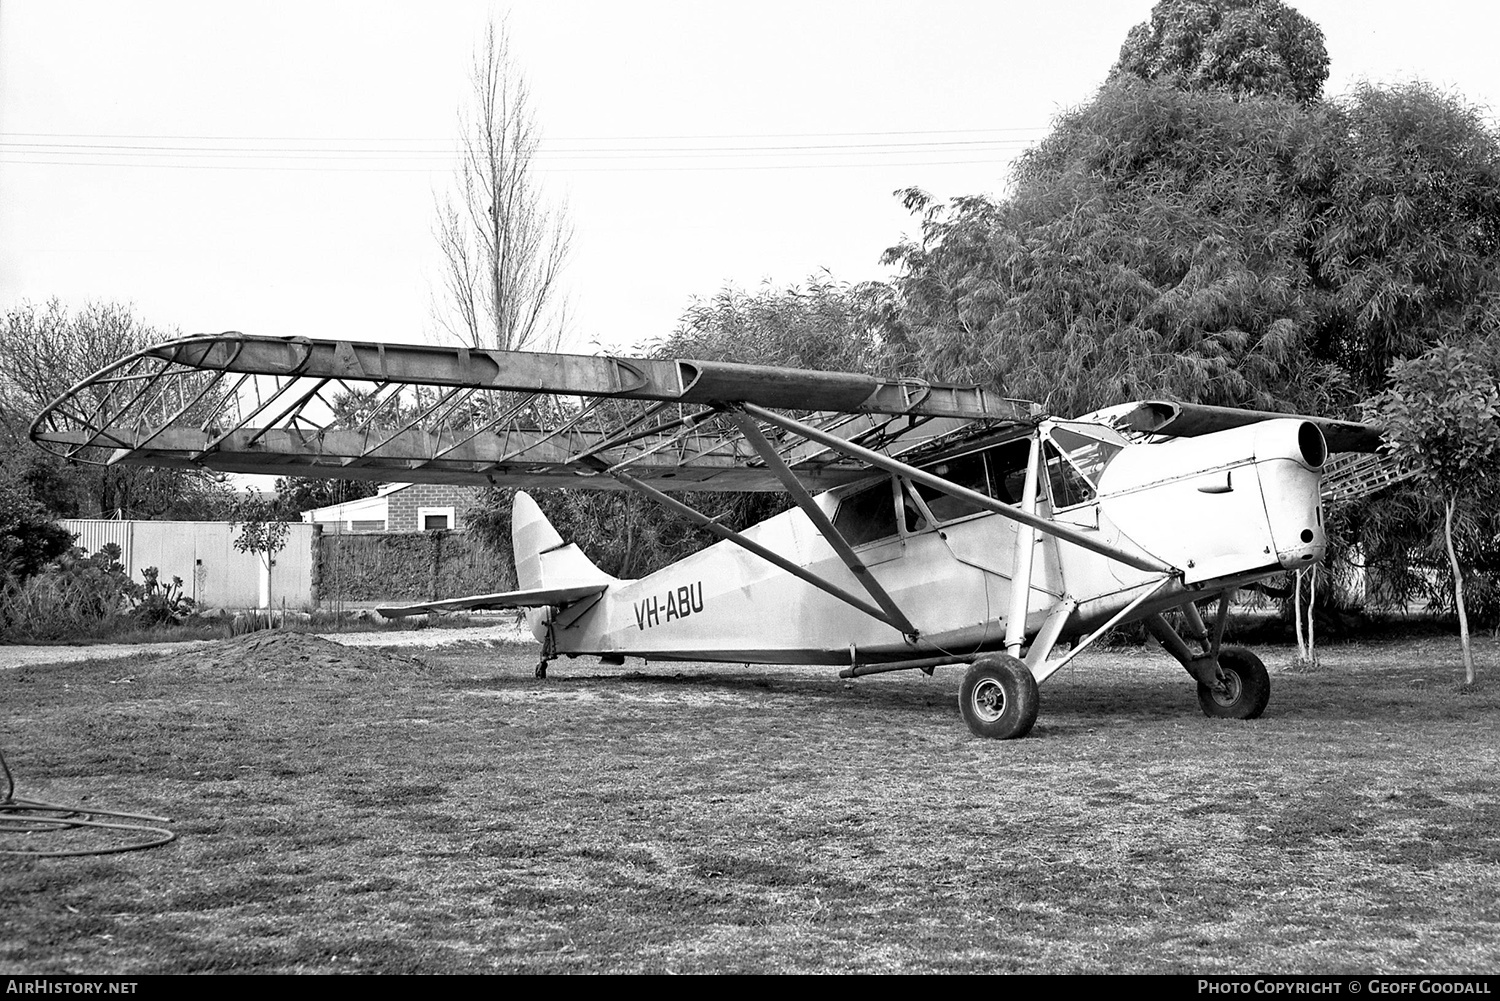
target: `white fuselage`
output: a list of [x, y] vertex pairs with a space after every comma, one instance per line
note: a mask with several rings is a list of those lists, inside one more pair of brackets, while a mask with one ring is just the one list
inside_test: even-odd
[[[557, 652], [638, 656], [655, 659], [824, 664], [874, 663], [997, 649], [1003, 645], [1016, 565], [1018, 523], [992, 511], [962, 510], [889, 475], [819, 495], [816, 504], [849, 534], [859, 558], [921, 634], [914, 645], [895, 628], [725, 540], [645, 578], [612, 583], [599, 598], [565, 609], [552, 620]], [[1154, 443], [1129, 442], [1105, 427], [1078, 421], [1044, 423], [1038, 514], [1122, 551], [1169, 564], [1178, 577], [1136, 610], [1140, 616], [1182, 603], [1185, 593], [1210, 594], [1321, 559], [1325, 545], [1319, 499], [1320, 453], [1303, 422], [1289, 419]], [[1164, 578], [1043, 533], [1036, 536], [1026, 627], [1031, 636], [1064, 598], [1076, 603], [1061, 635], [1079, 635], [1107, 619]], [[858, 580], [801, 510], [788, 511], [747, 530], [742, 534], [853, 594], [866, 595]], [[922, 467], [931, 470], [965, 469], [994, 498], [1019, 501], [1014, 485], [1017, 444], [1011, 440]], [[861, 497], [879, 524], [840, 520], [840, 504], [856, 507]], [[891, 497], [889, 518], [883, 510], [882, 484]]]

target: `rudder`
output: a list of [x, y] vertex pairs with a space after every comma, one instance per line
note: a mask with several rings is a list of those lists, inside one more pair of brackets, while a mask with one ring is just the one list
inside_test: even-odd
[[601, 570], [574, 544], [565, 542], [530, 495], [518, 490], [514, 496], [512, 518], [512, 540], [518, 586], [523, 589], [532, 589], [604, 582], [615, 583], [617, 579]]

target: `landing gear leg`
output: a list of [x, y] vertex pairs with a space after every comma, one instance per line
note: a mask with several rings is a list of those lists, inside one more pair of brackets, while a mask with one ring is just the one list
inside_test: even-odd
[[1243, 648], [1221, 646], [1231, 592], [1221, 595], [1212, 631], [1206, 626], [1196, 607], [1190, 602], [1180, 608], [1187, 621], [1187, 633], [1202, 647], [1201, 652], [1195, 651], [1161, 615], [1152, 615], [1145, 620], [1148, 629], [1197, 681], [1200, 706], [1206, 715], [1220, 718], [1253, 719], [1261, 715], [1268, 704], [1270, 689], [1269, 675], [1259, 658]]
[[547, 668], [550, 659], [556, 659], [556, 644], [552, 624], [548, 621], [539, 662], [534, 672], [534, 677], [538, 679], [545, 679], [547, 675]]

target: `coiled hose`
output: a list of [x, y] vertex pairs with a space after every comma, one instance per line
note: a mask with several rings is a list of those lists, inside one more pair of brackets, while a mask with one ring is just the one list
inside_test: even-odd
[[171, 822], [168, 818], [91, 808], [87, 811], [72, 806], [15, 798], [15, 781], [1, 752], [0, 770], [3, 774], [3, 796], [0, 800], [0, 834], [44, 834], [85, 827], [107, 829], [155, 836], [146, 841], [98, 848], [69, 850], [37, 850], [12, 848], [0, 844], [0, 854], [40, 857], [63, 857], [111, 854], [160, 846], [175, 840], [176, 834], [168, 829], [144, 824], [94, 820], [95, 815], [125, 821]]

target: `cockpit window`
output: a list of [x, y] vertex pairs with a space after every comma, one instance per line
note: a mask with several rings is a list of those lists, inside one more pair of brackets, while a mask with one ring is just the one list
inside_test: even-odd
[[[928, 471], [958, 485], [989, 496], [993, 496], [988, 480], [985, 453], [976, 453], [928, 467]], [[918, 490], [936, 520], [940, 523], [951, 521], [985, 510], [971, 501], [937, 491], [930, 487], [919, 486]]]
[[876, 484], [842, 498], [834, 519], [834, 526], [852, 547], [892, 536], [898, 533], [891, 479], [886, 479]]
[[1055, 427], [1049, 435], [1060, 450], [1089, 482], [1097, 486], [1099, 475], [1109, 463], [1122, 449], [1122, 445], [1061, 427]]
[[1066, 508], [1092, 500], [1097, 492], [1098, 477], [1123, 447], [1123, 443], [1105, 439], [1113, 433], [1102, 430], [1098, 437], [1061, 427], [1053, 427], [1045, 444], [1046, 469], [1054, 509]]
[[1116, 441], [1117, 435], [1102, 428], [1095, 429], [1099, 434], [1082, 434], [1069, 428], [1052, 428], [1052, 440], [1058, 442], [1058, 447], [1089, 481], [1097, 487], [1100, 482], [1100, 475], [1125, 445], [1124, 441]]
[[[951, 482], [1010, 504], [1019, 503], [1022, 496], [1029, 453], [1029, 439], [1019, 439], [927, 466], [926, 470]], [[955, 497], [924, 485], [916, 485], [916, 489], [939, 524], [946, 523], [986, 510], [971, 501]]]
[[1093, 486], [1062, 455], [1053, 441], [1049, 439], [1044, 444], [1046, 471], [1051, 494], [1051, 501], [1054, 509], [1062, 509], [1092, 500], [1095, 492]]
[[988, 459], [991, 479], [995, 497], [1010, 504], [1018, 504], [1022, 502], [1030, 457], [1031, 439], [1027, 438], [1006, 443], [988, 451]]

